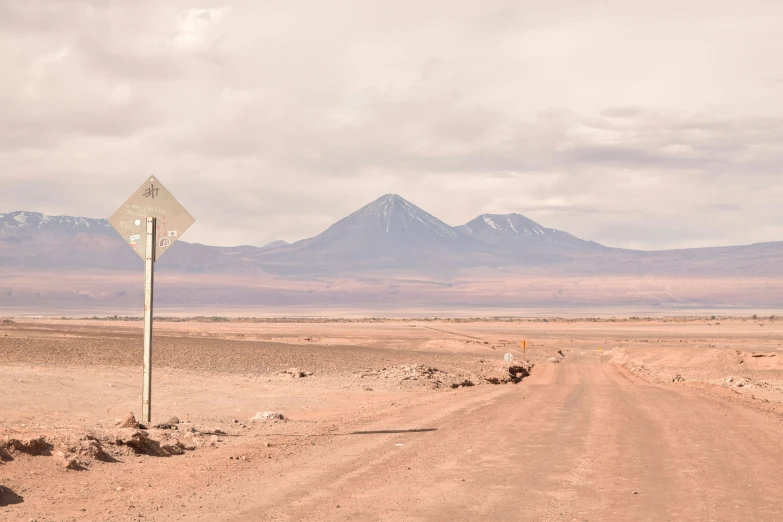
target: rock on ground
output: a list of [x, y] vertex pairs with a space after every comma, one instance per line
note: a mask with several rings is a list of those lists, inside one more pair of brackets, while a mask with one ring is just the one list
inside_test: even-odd
[[119, 428], [127, 428], [138, 429], [140, 426], [135, 417], [133, 413], [134, 412], [130, 412], [128, 416], [120, 423]]

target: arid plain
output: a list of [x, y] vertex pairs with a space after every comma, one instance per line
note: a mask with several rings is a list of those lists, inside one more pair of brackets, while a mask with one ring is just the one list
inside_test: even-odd
[[[141, 321], [13, 319], [0, 324], [0, 517], [4, 520], [523, 520], [781, 520], [783, 511], [783, 318], [706, 318], [567, 320], [377, 320], [157, 321], [155, 327], [152, 427], [121, 427], [130, 412], [141, 413]], [[503, 354], [514, 354], [513, 367], [523, 359], [520, 340], [529, 341], [525, 356], [533, 366], [522, 365], [510, 375]]]

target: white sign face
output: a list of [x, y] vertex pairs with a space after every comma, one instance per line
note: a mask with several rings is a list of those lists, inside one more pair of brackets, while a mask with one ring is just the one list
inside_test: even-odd
[[513, 358], [513, 355], [510, 353], [506, 353], [504, 356], [504, 361], [508, 363], [512, 362]]
[[146, 237], [146, 217], [156, 217], [156, 232], [157, 244], [155, 250], [155, 261], [196, 221], [159, 181], [153, 177], [149, 177], [141, 186], [109, 219], [110, 224], [141, 258], [145, 259], [146, 241], [141, 238]]

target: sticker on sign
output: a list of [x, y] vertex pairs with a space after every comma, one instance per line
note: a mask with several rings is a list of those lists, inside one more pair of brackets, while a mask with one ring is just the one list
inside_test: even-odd
[[[124, 237], [130, 237], [130, 245], [140, 258], [145, 259], [146, 241], [138, 241], [146, 232], [146, 217], [152, 217], [156, 218], [158, 245], [155, 251], [155, 261], [176, 242], [187, 229], [194, 223], [194, 219], [163, 185], [154, 177], [150, 177], [134, 193], [109, 219], [109, 224]], [[167, 241], [160, 241], [165, 237]]]

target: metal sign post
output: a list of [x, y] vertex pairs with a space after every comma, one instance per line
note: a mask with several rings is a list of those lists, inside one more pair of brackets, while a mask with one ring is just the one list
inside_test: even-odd
[[520, 346], [522, 347], [523, 351], [523, 360], [527, 361], [526, 360], [526, 349], [528, 345], [528, 341], [524, 340], [520, 342]]
[[151, 393], [152, 371], [152, 328], [153, 306], [154, 264], [156, 241], [156, 217], [146, 217], [145, 276], [144, 307], [144, 344], [143, 367], [142, 422], [151, 423]]
[[[142, 402], [142, 422], [149, 424], [151, 420], [152, 345], [154, 264], [182, 235], [191, 226], [195, 220], [157, 179], [150, 177], [109, 219], [110, 224], [139, 256], [145, 261], [143, 381]], [[143, 233], [146, 241], [140, 241]]]

